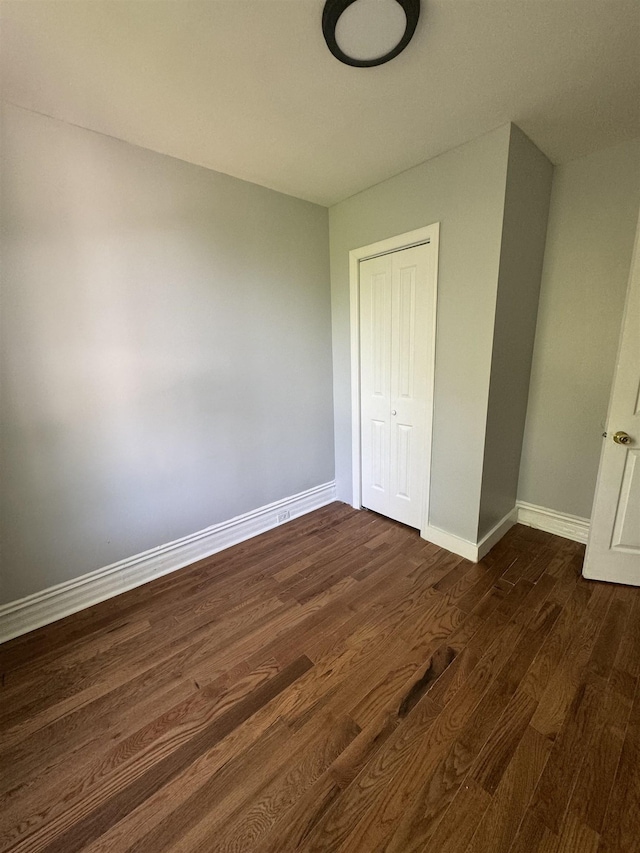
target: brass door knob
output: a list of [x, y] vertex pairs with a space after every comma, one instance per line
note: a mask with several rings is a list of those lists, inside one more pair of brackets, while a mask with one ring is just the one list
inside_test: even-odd
[[617, 431], [613, 436], [613, 440], [617, 443], [623, 445], [629, 445], [632, 441], [631, 437], [627, 433], [623, 431]]

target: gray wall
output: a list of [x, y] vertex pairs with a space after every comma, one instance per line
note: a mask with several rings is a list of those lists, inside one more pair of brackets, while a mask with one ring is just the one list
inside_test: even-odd
[[640, 199], [640, 139], [561, 166], [555, 169], [550, 213], [518, 494], [520, 500], [585, 518], [590, 515], [624, 303]]
[[3, 116], [2, 239], [2, 601], [10, 601], [334, 478], [327, 209], [9, 106]]
[[517, 495], [520, 462], [527, 407], [529, 382], [534, 342], [553, 170], [552, 164], [516, 126], [512, 125], [509, 153], [494, 335], [494, 345], [491, 371], [478, 536], [479, 540], [513, 509]]
[[430, 524], [475, 543], [477, 535], [490, 372], [510, 129], [507, 124], [497, 130], [394, 177], [331, 208], [330, 221], [336, 453], [336, 474], [339, 498], [348, 502], [352, 499], [351, 472], [350, 322], [348, 252], [352, 249], [435, 222], [441, 222], [439, 263], [436, 370]]

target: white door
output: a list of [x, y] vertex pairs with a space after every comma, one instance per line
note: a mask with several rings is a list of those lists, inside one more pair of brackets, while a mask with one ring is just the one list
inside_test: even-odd
[[639, 220], [619, 351], [597, 483], [589, 537], [583, 572], [587, 578], [630, 584], [640, 585], [640, 244], [640, 224]]
[[428, 484], [425, 480], [428, 413], [431, 406], [430, 355], [433, 349], [432, 332], [433, 290], [428, 279], [434, 263], [429, 253], [436, 251], [429, 243], [360, 261], [360, 355], [362, 505], [415, 528], [423, 527], [423, 501]]

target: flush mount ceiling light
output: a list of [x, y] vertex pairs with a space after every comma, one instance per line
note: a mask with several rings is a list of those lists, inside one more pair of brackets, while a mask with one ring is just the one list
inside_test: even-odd
[[420, 13], [420, 0], [326, 0], [323, 12], [322, 27], [325, 40], [332, 54], [343, 63], [357, 67], [372, 67], [386, 63], [401, 53], [409, 43], [415, 31]]

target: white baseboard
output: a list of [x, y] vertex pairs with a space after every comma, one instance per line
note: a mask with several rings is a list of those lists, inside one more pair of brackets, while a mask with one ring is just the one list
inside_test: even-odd
[[545, 531], [583, 544], [587, 542], [590, 523], [589, 519], [579, 517], [523, 502], [518, 500], [514, 509], [500, 521], [477, 543], [466, 540], [435, 527], [430, 526], [421, 532], [423, 538], [445, 549], [474, 562], [480, 561], [514, 524], [518, 523]]
[[335, 501], [335, 480], [327, 483], [275, 502], [179, 539], [4, 605], [0, 605], [0, 642], [4, 642], [146, 583], [153, 579], [175, 571], [273, 528], [279, 525], [278, 516], [287, 510], [291, 520]]
[[505, 535], [517, 522], [517, 509], [515, 507], [501, 519], [480, 541], [477, 546], [478, 552], [478, 560], [481, 560]]
[[480, 541], [475, 543], [461, 538], [433, 526], [429, 526], [421, 532], [422, 538], [473, 562], [479, 562], [516, 522], [516, 511], [515, 507], [500, 520]]
[[589, 519], [568, 514], [524, 502], [517, 501], [517, 522], [550, 533], [564, 537], [583, 544], [587, 542], [590, 523]]
[[478, 545], [470, 541], [456, 536], [448, 532], [433, 526], [429, 526], [421, 531], [421, 537], [434, 544], [473, 562], [477, 562]]

